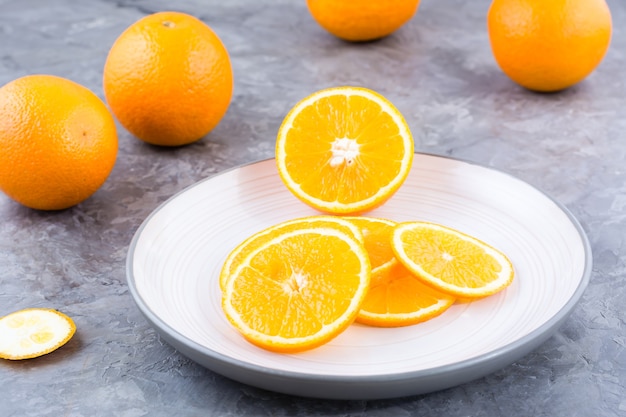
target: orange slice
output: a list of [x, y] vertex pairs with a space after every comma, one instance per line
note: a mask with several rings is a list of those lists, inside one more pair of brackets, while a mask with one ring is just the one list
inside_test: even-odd
[[365, 248], [369, 256], [373, 274], [379, 268], [387, 266], [395, 260], [395, 255], [391, 246], [391, 234], [397, 222], [381, 218], [362, 216], [346, 216], [341, 217], [355, 225], [363, 236]]
[[0, 318], [0, 358], [12, 360], [18, 360], [38, 357], [56, 350], [67, 342], [74, 335], [76, 328], [72, 319], [62, 313], [52, 309], [40, 308], [31, 308], [15, 312]]
[[380, 218], [360, 216], [361, 217], [343, 217], [360, 228], [364, 238], [364, 244], [369, 256], [372, 267], [372, 274], [370, 288], [356, 319], [359, 323], [382, 327], [392, 327], [412, 325], [425, 321], [442, 313], [454, 303], [455, 298], [432, 288], [426, 285], [396, 259], [391, 243], [391, 237], [397, 222]]
[[279, 130], [276, 143], [276, 161], [279, 174], [286, 187], [300, 200], [320, 211], [336, 214], [354, 214], [364, 212], [381, 205], [391, 197], [405, 180], [412, 164], [414, 147], [412, 136], [404, 117], [386, 98], [371, 90], [358, 87], [338, 87], [318, 91], [296, 104], [286, 116]]
[[252, 249], [271, 240], [274, 237], [279, 236], [287, 231], [301, 228], [304, 226], [328, 226], [342, 230], [351, 235], [360, 242], [363, 242], [363, 237], [358, 227], [351, 222], [340, 218], [327, 215], [322, 215], [318, 216], [309, 216], [285, 221], [262, 230], [247, 238], [230, 252], [225, 261], [221, 270], [219, 281], [221, 290], [226, 289], [226, 284], [233, 271], [233, 265], [236, 267]]
[[394, 259], [387, 267], [379, 268], [376, 272], [372, 272], [370, 288], [356, 319], [358, 323], [381, 327], [395, 327], [412, 325], [426, 321], [441, 314], [456, 302], [454, 297], [426, 285], [398, 261]]
[[444, 292], [465, 300], [481, 298], [498, 292], [510, 285], [514, 276], [514, 270], [511, 262], [502, 252], [473, 237], [448, 227], [428, 222], [407, 222], [398, 224], [392, 235], [392, 246], [398, 260], [427, 284]]
[[371, 267], [363, 244], [350, 234], [335, 227], [315, 225], [303, 226], [294, 230], [287, 230], [247, 252], [228, 280], [222, 298], [222, 307], [229, 322], [250, 342], [262, 348], [278, 352], [297, 352], [317, 347], [336, 337], [354, 321], [369, 287]]

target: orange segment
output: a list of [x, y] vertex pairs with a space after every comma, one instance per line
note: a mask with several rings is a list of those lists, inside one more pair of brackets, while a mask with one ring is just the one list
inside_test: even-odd
[[480, 298], [501, 291], [512, 282], [514, 275], [513, 267], [506, 255], [478, 239], [453, 229], [444, 226], [426, 222], [408, 222], [397, 225], [392, 236], [392, 245], [397, 258], [411, 271], [426, 283], [448, 294], [466, 299]]
[[12, 360], [19, 360], [37, 357], [51, 352], [62, 346], [74, 335], [76, 328], [71, 318], [55, 310], [42, 308], [32, 308], [18, 311], [0, 318], [0, 358]]
[[437, 290], [425, 284], [395, 259], [389, 265], [372, 272], [370, 288], [356, 319], [359, 323], [382, 327], [394, 327], [411, 325], [423, 322], [439, 315], [448, 309], [455, 301], [454, 297]]
[[349, 234], [359, 241], [363, 242], [363, 237], [358, 227], [351, 222], [341, 218], [325, 215], [311, 216], [289, 220], [269, 227], [258, 232], [247, 238], [230, 252], [225, 261], [220, 274], [220, 287], [223, 291], [226, 287], [226, 284], [234, 269], [243, 261], [245, 257], [252, 249], [268, 242], [273, 238], [281, 235], [290, 230], [295, 230], [307, 226], [329, 226], [343, 231]]
[[227, 281], [222, 300], [222, 307], [229, 322], [250, 342], [260, 347], [277, 352], [297, 352], [317, 347], [334, 338], [352, 323], [357, 314], [369, 286], [371, 269], [367, 254], [362, 244], [350, 234], [336, 228], [327, 226], [304, 226], [295, 230], [288, 230], [270, 240], [252, 248], [238, 265]]
[[276, 145], [276, 163], [281, 178], [289, 190], [303, 202], [321, 211], [337, 214], [349, 214], [362, 212], [375, 208], [389, 199], [406, 179], [412, 163], [414, 146], [411, 133], [401, 113], [386, 99], [374, 91], [357, 87], [338, 87], [318, 91], [296, 104], [286, 117], [279, 130]]

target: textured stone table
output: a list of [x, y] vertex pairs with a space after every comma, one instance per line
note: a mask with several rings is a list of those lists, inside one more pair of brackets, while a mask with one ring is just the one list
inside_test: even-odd
[[[46, 73], [67, 77], [84, 85], [103, 98], [101, 79], [106, 53], [122, 30], [145, 14], [173, 8], [193, 14], [209, 24], [223, 40], [231, 55], [235, 77], [235, 93], [227, 115], [216, 129], [196, 144], [176, 149], [162, 149], [143, 144], [120, 127], [118, 161], [106, 184], [90, 199], [73, 208], [58, 212], [38, 212], [20, 206], [2, 195], [0, 199], [0, 316], [26, 306], [58, 308], [74, 318], [79, 332], [64, 348], [42, 358], [19, 362], [0, 361], [0, 416], [45, 416], [427, 416], [626, 416], [626, 181], [626, 2], [610, 0], [614, 23], [613, 43], [604, 61], [591, 76], [573, 88], [557, 94], [534, 94], [515, 85], [498, 70], [490, 52], [485, 22], [488, 0], [424, 0], [413, 20], [394, 35], [378, 42], [356, 45], [339, 41], [322, 30], [309, 16], [304, 0], [180, 0], [0, 0], [0, 85], [25, 74]], [[164, 200], [197, 181], [234, 166], [273, 156], [274, 138], [283, 116], [295, 102], [317, 89], [346, 84], [367, 86], [384, 94], [404, 113], [415, 137], [417, 150], [474, 161], [512, 174], [541, 189], [573, 211], [588, 235], [595, 258], [590, 284], [578, 306], [556, 335], [530, 354], [498, 372], [466, 384], [427, 395], [380, 401], [325, 401], [294, 397], [253, 388], [230, 380], [196, 365], [163, 342], [141, 315], [129, 293], [125, 275], [126, 252], [131, 239], [141, 222]]]

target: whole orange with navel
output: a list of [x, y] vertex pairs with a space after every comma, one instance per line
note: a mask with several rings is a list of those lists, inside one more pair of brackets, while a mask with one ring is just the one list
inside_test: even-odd
[[589, 75], [601, 62], [609, 47], [612, 31], [612, 22], [610, 10], [604, 0], [493, 0], [487, 15], [487, 22], [490, 41], [493, 54], [502, 71], [518, 84], [531, 90], [547, 92], [562, 90], [577, 83]]
[[106, 99], [112, 111], [122, 125], [135, 136], [148, 143], [165, 146], [180, 146], [197, 141], [217, 126], [227, 111], [233, 93], [233, 73], [228, 51], [216, 33], [207, 25], [195, 17], [180, 12], [161, 12], [144, 17], [127, 28], [117, 39], [109, 51], [104, 68], [103, 85]]
[[49, 75], [30, 75], [13, 80], [0, 88], [0, 189], [11, 198], [27, 207], [43, 210], [60, 210], [76, 205], [89, 197], [99, 189], [108, 177], [116, 161], [118, 147], [116, 127], [112, 116], [106, 106], [95, 94], [85, 87], [67, 79]]

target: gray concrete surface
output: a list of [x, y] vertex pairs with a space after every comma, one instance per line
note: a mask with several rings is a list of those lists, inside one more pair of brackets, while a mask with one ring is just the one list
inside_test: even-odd
[[[230, 110], [217, 128], [199, 142], [179, 149], [163, 149], [143, 144], [119, 126], [120, 147], [117, 163], [106, 184], [87, 201], [71, 209], [52, 213], [27, 210], [0, 194], [0, 316], [25, 307], [58, 307], [75, 319], [79, 332], [64, 348], [42, 358], [19, 362], [0, 361], [0, 415], [8, 417], [37, 416], [73, 417], [204, 416], [626, 416], [626, 173], [626, 2], [609, 0], [615, 27], [610, 51], [595, 72], [577, 86], [556, 94], [536, 94], [516, 86], [498, 69], [490, 51], [485, 20], [489, 1], [423, 0], [415, 17], [394, 35], [377, 42], [350, 45], [327, 34], [309, 16], [304, 0], [179, 0], [0, 0], [0, 85], [27, 74], [44, 73], [63, 76], [85, 85], [103, 98], [101, 78], [107, 51], [123, 29], [147, 13], [171, 9], [192, 13], [210, 25], [222, 39], [231, 54], [236, 86]], [[275, 135], [284, 115], [295, 102], [320, 88], [345, 84], [362, 85], [383, 93], [404, 113], [415, 138], [417, 151], [465, 158], [512, 174], [539, 188], [568, 207], [580, 221], [589, 237], [595, 258], [590, 285], [576, 309], [557, 334], [525, 358], [480, 380], [427, 395], [380, 401], [326, 401], [287, 396], [242, 385], [200, 367], [165, 344], [141, 316], [128, 291], [125, 274], [126, 250], [137, 227], [162, 201], [195, 182], [228, 168], [273, 156]]]

